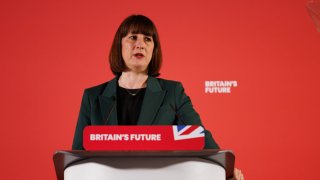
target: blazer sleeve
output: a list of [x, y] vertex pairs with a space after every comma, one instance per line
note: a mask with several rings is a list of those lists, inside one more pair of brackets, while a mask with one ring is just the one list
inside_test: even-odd
[[[175, 89], [175, 98], [177, 117], [177, 124], [180, 125], [199, 125], [203, 127], [204, 127], [200, 119], [199, 115], [194, 109], [190, 99], [185, 93], [184, 89], [181, 83], [179, 82], [178, 82]], [[220, 149], [218, 145], [213, 138], [210, 132], [211, 131], [209, 131], [205, 129], [205, 149]]]
[[85, 89], [82, 100], [79, 114], [74, 136], [72, 147], [72, 150], [84, 150], [83, 143], [83, 129], [87, 126], [91, 124], [90, 117], [90, 102], [88, 93]]

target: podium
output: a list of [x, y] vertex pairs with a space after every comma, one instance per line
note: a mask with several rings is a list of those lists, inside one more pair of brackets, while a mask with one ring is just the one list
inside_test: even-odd
[[129, 180], [145, 180], [149, 179], [156, 180], [172, 180], [177, 178], [187, 180], [224, 180], [233, 176], [234, 162], [235, 158], [232, 151], [226, 150], [205, 149], [200, 151], [83, 151], [79, 150], [69, 151], [56, 151], [53, 157], [57, 178], [59, 180]]

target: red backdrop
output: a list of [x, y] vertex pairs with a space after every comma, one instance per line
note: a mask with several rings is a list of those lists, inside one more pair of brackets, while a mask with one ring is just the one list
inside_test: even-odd
[[[39, 1], [0, 1], [1, 24], [0, 33], [1, 89], [1, 168], [0, 179], [56, 179], [52, 156], [55, 150], [70, 149], [82, 95], [83, 89], [109, 80], [113, 77], [108, 67], [107, 56], [116, 29], [124, 18], [134, 13], [142, 13], [151, 18], [158, 27], [164, 54], [164, 64], [161, 77], [181, 81], [207, 128], [211, 130], [215, 138], [222, 148], [234, 150], [236, 157], [236, 166], [242, 169], [247, 179], [319, 179], [318, 167], [320, 147], [320, 112], [320, 82], [320, 36], [306, 10], [306, 0], [260, 1], [160, 1], [156, 2], [146, 0], [130, 1]], [[205, 94], [204, 89], [205, 80], [236, 80], [239, 86], [232, 89], [232, 94]]]

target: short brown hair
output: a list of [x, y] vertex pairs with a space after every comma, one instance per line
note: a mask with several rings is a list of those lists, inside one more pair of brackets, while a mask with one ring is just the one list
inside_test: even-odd
[[157, 30], [154, 24], [148, 17], [141, 15], [131, 15], [124, 20], [119, 27], [115, 35], [111, 48], [109, 56], [109, 60], [111, 71], [116, 75], [120, 75], [123, 71], [127, 70], [125, 63], [122, 56], [122, 46], [121, 42], [123, 37], [124, 37], [129, 33], [139, 34], [143, 34], [148, 36], [152, 36], [154, 43], [154, 47], [151, 60], [148, 67], [148, 75], [156, 77], [160, 75], [159, 71], [161, 67], [162, 61], [162, 53], [160, 44], [159, 37]]

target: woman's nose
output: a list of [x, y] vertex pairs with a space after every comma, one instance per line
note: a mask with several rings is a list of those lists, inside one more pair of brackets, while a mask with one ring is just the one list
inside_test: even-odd
[[144, 49], [146, 45], [144, 41], [143, 42], [143, 38], [137, 38], [135, 45], [136, 48], [140, 49]]

